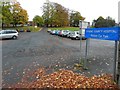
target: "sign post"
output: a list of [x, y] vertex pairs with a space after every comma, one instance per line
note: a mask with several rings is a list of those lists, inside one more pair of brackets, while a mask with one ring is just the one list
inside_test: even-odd
[[[120, 87], [120, 41], [119, 39], [118, 52], [118, 58], [117, 71], [117, 83]], [[118, 24], [120, 24], [120, 0], [118, 3]]]
[[[86, 46], [85, 55], [84, 66], [83, 67], [86, 71], [88, 69], [87, 66], [88, 57], [89, 49], [89, 44], [90, 46], [89, 42], [90, 44], [90, 39], [86, 39]], [[87, 22], [88, 24], [87, 28], [90, 28], [90, 22]]]
[[82, 30], [84, 30], [90, 26], [90, 23], [85, 21], [80, 20], [79, 23], [80, 32], [79, 30], [80, 36], [80, 63], [79, 61], [80, 65], [83, 65], [83, 68], [86, 69], [87, 69], [87, 58], [88, 50], [87, 52], [88, 48], [88, 40], [86, 40], [86, 45], [85, 58], [83, 61], [82, 56], [82, 34], [84, 34]]
[[116, 83], [117, 81], [117, 66], [118, 54], [118, 41], [115, 41], [115, 51], [114, 55], [115, 53], [114, 57], [114, 61], [113, 74], [113, 78]]
[[[114, 58], [113, 73], [113, 78], [115, 82], [119, 82], [120, 80], [119, 76], [120, 78], [120, 44], [119, 47], [119, 60], [118, 57], [118, 41], [120, 41], [120, 27], [112, 27], [110, 28], [87, 28], [85, 31], [85, 37], [88, 38], [98, 39], [105, 40], [110, 40], [115, 41], [115, 53]], [[118, 64], [117, 62], [118, 60]]]
[[87, 62], [88, 59], [87, 55], [88, 57], [88, 52], [89, 48], [88, 47], [89, 43], [89, 39], [87, 39], [86, 42], [86, 47], [85, 54], [85, 58], [83, 67], [86, 71], [88, 69], [87, 66]]
[[80, 36], [80, 59], [79, 64], [83, 65], [81, 64], [83, 64], [82, 57], [82, 35], [81, 37], [82, 31], [82, 21], [80, 19], [79, 23], [80, 31], [79, 30]]
[[118, 51], [118, 58], [117, 71], [117, 83], [120, 87], [120, 42], [119, 40]]

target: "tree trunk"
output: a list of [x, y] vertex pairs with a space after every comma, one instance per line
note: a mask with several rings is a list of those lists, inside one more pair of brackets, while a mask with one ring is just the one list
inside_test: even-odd
[[17, 25], [17, 23], [15, 23], [15, 28]]
[[13, 26], [14, 28], [14, 23]]
[[4, 28], [4, 23], [2, 23], [2, 28]]

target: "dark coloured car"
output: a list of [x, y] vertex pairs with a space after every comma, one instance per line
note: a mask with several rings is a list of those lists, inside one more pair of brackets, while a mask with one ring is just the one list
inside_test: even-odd
[[22, 29], [20, 29], [19, 32], [24, 32], [24, 30]]
[[31, 30], [29, 29], [27, 29], [26, 32], [31, 32]]

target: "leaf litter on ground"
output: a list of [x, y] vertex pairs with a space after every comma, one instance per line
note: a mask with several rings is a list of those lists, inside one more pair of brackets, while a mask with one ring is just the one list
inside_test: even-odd
[[[113, 89], [117, 90], [118, 88], [118, 87], [114, 81], [112, 79], [112, 75], [109, 74], [95, 75], [91, 77], [85, 77], [87, 76], [80, 74], [72, 72], [74, 71], [69, 70], [61, 69], [50, 74], [46, 74], [46, 70], [44, 68], [40, 68], [35, 71], [31, 73], [27, 73], [27, 75], [26, 75], [22, 78], [21, 82], [18, 83], [14, 85], [11, 85], [10, 88], [22, 88], [20, 87], [25, 88], [100, 88]], [[33, 81], [28, 80], [31, 78], [35, 78], [34, 79]]]

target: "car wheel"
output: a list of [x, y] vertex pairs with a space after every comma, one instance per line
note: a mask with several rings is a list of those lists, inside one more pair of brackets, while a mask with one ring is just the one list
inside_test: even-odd
[[74, 38], [71, 38], [71, 40], [74, 40]]
[[16, 39], [17, 39], [17, 36], [14, 36], [11, 38]]
[[80, 37], [76, 37], [76, 40], [80, 39], [78, 38]]

